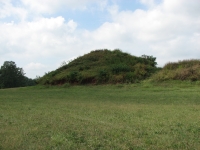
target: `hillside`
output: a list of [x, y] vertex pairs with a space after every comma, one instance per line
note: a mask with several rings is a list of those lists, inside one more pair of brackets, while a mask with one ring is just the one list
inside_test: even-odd
[[152, 76], [152, 80], [154, 81], [158, 81], [175, 80], [186, 80], [195, 81], [200, 80], [200, 60], [196, 59], [192, 59], [190, 60], [186, 60], [175, 62], [171, 62], [166, 64], [161, 71], [158, 72]]
[[44, 84], [55, 85], [68, 83], [73, 84], [93, 84], [116, 83], [133, 83], [147, 78], [151, 76], [157, 69], [156, 65], [157, 63], [155, 62], [156, 58], [149, 56], [143, 55], [140, 57], [133, 56], [127, 53], [125, 53], [117, 49], [112, 51], [105, 49], [103, 50], [96, 50], [77, 58], [69, 63], [59, 68], [54, 71], [48, 73], [38, 80], [38, 84]]

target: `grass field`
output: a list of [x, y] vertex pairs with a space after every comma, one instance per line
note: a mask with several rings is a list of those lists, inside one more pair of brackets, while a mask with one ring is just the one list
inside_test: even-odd
[[164, 150], [168, 149], [193, 150], [200, 150], [200, 85], [188, 83], [176, 83], [178, 84], [165, 83], [158, 85], [145, 84], [119, 85], [85, 86], [77, 86], [65, 88], [59, 87], [36, 87], [9, 89], [0, 90], [0, 149], [5, 150], [26, 150], [53, 149], [57, 150], [61, 149], [78, 149], [85, 150], [89, 149], [98, 150], [98, 149], [117, 150], [127, 149], [134, 150]]

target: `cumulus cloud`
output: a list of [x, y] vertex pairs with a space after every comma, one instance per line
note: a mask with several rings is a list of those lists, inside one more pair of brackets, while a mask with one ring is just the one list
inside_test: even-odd
[[2, 19], [8, 17], [13, 17], [14, 19], [21, 20], [25, 20], [27, 16], [27, 10], [21, 7], [12, 6], [14, 5], [12, 4], [11, 0], [6, 0], [4, 1], [0, 1], [0, 19]]
[[0, 24], [0, 31], [2, 34], [1, 42], [4, 43], [5, 47], [7, 50], [2, 52], [6, 53], [10, 51], [16, 52], [17, 48], [19, 48], [28, 51], [32, 53], [36, 53], [40, 52], [41, 56], [43, 52], [47, 50], [45, 47], [53, 46], [55, 48], [56, 45], [60, 43], [60, 39], [65, 35], [65, 37], [67, 37], [76, 29], [77, 25], [77, 23], [72, 20], [65, 22], [65, 19], [62, 17], [58, 17], [54, 18], [38, 18], [34, 21], [30, 22], [23, 22], [15, 24], [16, 23], [8, 23]]
[[[99, 5], [98, 8], [102, 7], [107, 13], [106, 15], [111, 19], [101, 24], [98, 28], [91, 30], [80, 29], [78, 26], [79, 22], [75, 22], [73, 18], [68, 20], [62, 16], [52, 17], [45, 17], [41, 15], [35, 15], [32, 20], [27, 21], [23, 19], [19, 22], [12, 21], [0, 22], [0, 42], [1, 46], [0, 53], [1, 54], [0, 63], [7, 60], [12, 60], [23, 65], [29, 77], [34, 77], [43, 74], [46, 72], [56, 69], [61, 62], [80, 56], [95, 49], [106, 48], [110, 49], [119, 48], [134, 55], [139, 56], [143, 54], [156, 56], [159, 66], [163, 66], [167, 61], [175, 61], [183, 59], [198, 58], [200, 57], [200, 16], [197, 14], [200, 14], [200, 0], [195, 0], [191, 1], [185, 0], [165, 0], [161, 1], [153, 0], [140, 0], [142, 4], [146, 5], [148, 9], [141, 9], [125, 11], [119, 11], [117, 4], [109, 6], [107, 0], [103, 1], [98, 1], [86, 0], [80, 1], [62, 0], [56, 1], [48, 0], [38, 1], [22, 0], [23, 5], [28, 7], [32, 10], [26, 10], [25, 12], [33, 11], [34, 9], [39, 13], [53, 13], [56, 9], [69, 7], [78, 9], [82, 9], [91, 3], [95, 3]], [[24, 10], [24, 7], [19, 8], [12, 5], [9, 0], [0, 9], [1, 18], [8, 16], [14, 13], [14, 10]], [[8, 8], [13, 8], [13, 11], [4, 11]], [[46, 4], [39, 7], [41, 3]]]
[[[164, 0], [162, 3], [156, 4], [154, 0], [149, 1], [141, 0], [141, 2], [149, 6], [150, 4], [152, 9], [144, 10], [139, 9], [134, 11], [124, 11], [112, 13], [113, 22], [103, 24], [97, 31], [98, 37], [103, 37], [103, 33], [106, 33], [106, 39], [110, 38], [111, 41], [115, 40], [119, 44], [122, 40], [121, 47], [124, 47], [126, 42], [125, 41], [129, 39], [133, 44], [126, 48], [131, 53], [139, 54], [146, 53], [158, 56], [159, 65], [163, 65], [167, 61], [172, 61], [178, 58], [181, 59], [191, 57], [195, 58], [200, 56], [200, 49], [196, 46], [200, 44], [197, 41], [194, 45], [194, 41], [199, 40], [200, 26], [200, 16], [195, 14], [200, 14], [199, 10], [200, 6], [200, 2], [197, 0], [192, 1], [182, 0], [178, 0], [175, 2], [171, 0]], [[133, 49], [134, 49], [140, 52], [135, 52]], [[189, 5], [192, 8], [188, 8]], [[118, 37], [118, 40], [115, 38]], [[102, 34], [102, 36], [99, 35]]]
[[148, 6], [148, 7], [152, 7], [155, 6], [156, 2], [156, 0], [140, 0], [141, 3]]
[[95, 4], [101, 8], [105, 7], [107, 3], [107, 0], [100, 0], [102, 1], [96, 0], [63, 0], [56, 0], [58, 1], [52, 0], [33, 0], [21, 0], [24, 5], [29, 7], [31, 11], [33, 11], [37, 13], [50, 13], [50, 14], [54, 12], [59, 9], [79, 9], [84, 10], [88, 8], [87, 5], [92, 3]]
[[[41, 62], [46, 60], [45, 64], [53, 65], [57, 59], [65, 54], [69, 43], [74, 44], [77, 38], [73, 35], [77, 25], [77, 23], [70, 19], [67, 23], [63, 17], [57, 17], [55, 18], [38, 18], [31, 22], [25, 22], [15, 23], [13, 22], [0, 24], [0, 31], [1, 35], [0, 40], [1, 45], [0, 54], [1, 54], [0, 61], [2, 63], [7, 60], [17, 60], [17, 64], [23, 61], [26, 62], [33, 61], [37, 61]], [[47, 69], [47, 67], [43, 69]], [[51, 70], [53, 69], [49, 69], [49, 71]]]

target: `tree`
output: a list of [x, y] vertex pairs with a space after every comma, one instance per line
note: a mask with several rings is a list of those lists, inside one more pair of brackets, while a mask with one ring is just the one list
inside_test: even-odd
[[142, 55], [141, 58], [143, 58], [149, 61], [149, 62], [152, 67], [156, 67], [157, 63], [156, 61], [156, 57], [146, 55]]
[[5, 88], [20, 87], [25, 85], [25, 76], [24, 76], [25, 74], [22, 68], [18, 68], [15, 63], [16, 62], [10, 61], [5, 61], [3, 65], [2, 67], [1, 65], [0, 72], [0, 88]]

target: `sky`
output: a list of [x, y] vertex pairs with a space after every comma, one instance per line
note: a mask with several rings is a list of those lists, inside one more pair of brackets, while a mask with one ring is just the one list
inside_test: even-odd
[[37, 76], [42, 76], [46, 73], [54, 70], [61, 66], [63, 62], [68, 62], [93, 50], [102, 49], [120, 49], [125, 52], [135, 56], [150, 55], [155, 57], [159, 67], [163, 66], [169, 62], [174, 62], [187, 59], [200, 59], [200, 0], [0, 0], [0, 67], [6, 61], [14, 61], [18, 67], [22, 68], [28, 77], [33, 79]]

